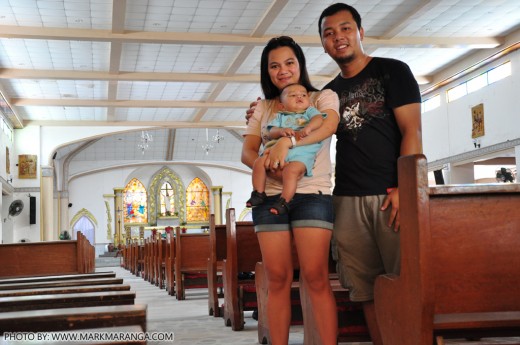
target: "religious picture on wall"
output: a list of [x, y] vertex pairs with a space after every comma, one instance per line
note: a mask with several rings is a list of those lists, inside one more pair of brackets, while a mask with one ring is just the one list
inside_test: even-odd
[[472, 137], [473, 139], [484, 136], [485, 132], [484, 125], [484, 110], [483, 105], [482, 103], [472, 107]]
[[6, 174], [10, 174], [10, 154], [9, 149], [10, 148], [6, 147]]
[[19, 155], [18, 162], [18, 166], [19, 178], [22, 179], [34, 179], [38, 176], [36, 176], [37, 170], [37, 156], [35, 155]]

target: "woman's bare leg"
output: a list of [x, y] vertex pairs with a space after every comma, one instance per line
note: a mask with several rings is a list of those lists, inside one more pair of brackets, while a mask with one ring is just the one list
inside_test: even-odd
[[336, 302], [330, 284], [328, 270], [328, 261], [332, 231], [326, 229], [308, 228], [298, 228], [293, 230], [295, 243], [297, 248], [298, 256], [300, 264], [300, 272], [305, 283], [311, 302], [315, 320], [323, 345], [336, 345], [338, 328]]
[[289, 330], [291, 318], [290, 290], [293, 277], [291, 242], [291, 233], [288, 231], [281, 231], [277, 232], [263, 232], [257, 233], [262, 254], [262, 260], [266, 273], [268, 285], [267, 316], [271, 340], [271, 345], [287, 345], [289, 336]]

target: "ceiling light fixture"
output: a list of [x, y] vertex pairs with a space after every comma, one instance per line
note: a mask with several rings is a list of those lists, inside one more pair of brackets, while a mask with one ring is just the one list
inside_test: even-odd
[[144, 156], [145, 151], [149, 148], [149, 143], [153, 141], [153, 137], [150, 133], [146, 131], [142, 131], [140, 139], [140, 141], [137, 146], [141, 151]]
[[213, 137], [213, 141], [217, 143], [217, 144], [224, 140], [224, 137], [220, 135], [219, 130], [220, 129], [217, 129], [216, 133]]
[[215, 147], [209, 142], [209, 137], [208, 130], [206, 127], [206, 143], [204, 144], [202, 144], [202, 148], [205, 152], [207, 156], [208, 155], [210, 150], [211, 150]]

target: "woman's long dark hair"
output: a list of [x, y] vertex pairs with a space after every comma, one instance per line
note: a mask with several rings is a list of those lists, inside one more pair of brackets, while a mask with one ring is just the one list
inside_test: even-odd
[[274, 99], [280, 95], [280, 90], [272, 83], [268, 69], [268, 58], [271, 51], [280, 47], [288, 47], [292, 49], [298, 61], [300, 70], [300, 79], [298, 83], [304, 86], [309, 91], [317, 91], [317, 89], [311, 84], [306, 67], [306, 62], [304, 54], [300, 46], [289, 36], [279, 36], [271, 39], [266, 45], [263, 50], [261, 58], [261, 84], [264, 95], [266, 99]]

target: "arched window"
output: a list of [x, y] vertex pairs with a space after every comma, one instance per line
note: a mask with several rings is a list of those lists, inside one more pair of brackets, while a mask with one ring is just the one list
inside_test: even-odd
[[138, 179], [134, 178], [127, 185], [124, 190], [123, 196], [124, 216], [124, 223], [147, 223], [148, 219], [147, 200], [147, 194], [146, 190], [144, 186]]
[[161, 187], [160, 194], [160, 214], [164, 216], [172, 216], [176, 213], [175, 206], [175, 191], [169, 182], [165, 182]]
[[[162, 217], [169, 216], [178, 217], [180, 223], [186, 221], [186, 211], [185, 188], [179, 176], [167, 167], [164, 167], [152, 176], [150, 184], [147, 190], [149, 194], [148, 203], [148, 223], [151, 225], [157, 225], [158, 217]], [[170, 206], [169, 208], [165, 199], [167, 190], [169, 196]], [[167, 209], [170, 209], [170, 215], [166, 214]]]
[[94, 245], [95, 243], [95, 227], [91, 220], [86, 216], [82, 216], [73, 226], [73, 235], [72, 239], [77, 241], [77, 232], [80, 232], [89, 240], [90, 244]]
[[207, 187], [204, 183], [200, 178], [196, 178], [191, 181], [186, 191], [186, 202], [187, 216], [186, 218], [187, 222], [205, 222], [209, 221], [209, 191]]

